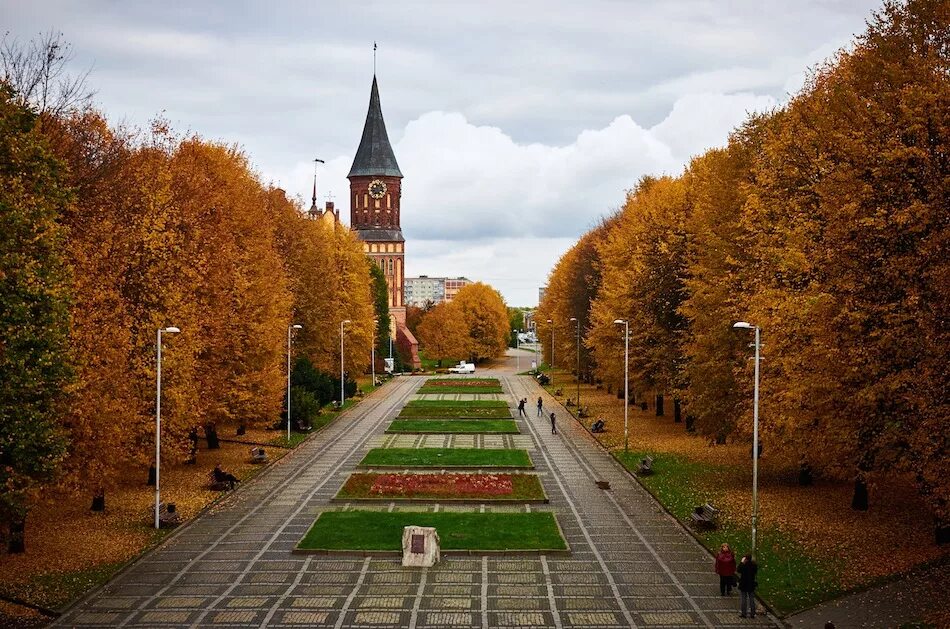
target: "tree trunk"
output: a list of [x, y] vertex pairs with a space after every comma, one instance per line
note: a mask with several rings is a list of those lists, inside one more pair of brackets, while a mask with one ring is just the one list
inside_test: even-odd
[[685, 420], [685, 427], [688, 432], [695, 432], [695, 417], [691, 415], [687, 414]]
[[852, 510], [863, 511], [867, 511], [869, 508], [869, 494], [867, 484], [863, 476], [859, 476], [855, 481], [854, 490], [851, 506]]
[[664, 396], [661, 394], [656, 394], [656, 411], [655, 413], [657, 417], [664, 416]]
[[679, 399], [674, 398], [674, 423], [681, 423], [682, 421], [681, 407], [681, 403]]
[[105, 512], [105, 494], [104, 489], [100, 488], [93, 497], [91, 507], [91, 511], [96, 512]]
[[945, 521], [937, 520], [935, 523], [935, 543], [938, 545], [942, 545], [950, 543], [950, 523]]
[[156, 482], [156, 470], [155, 465], [150, 465], [148, 469], [148, 475], [147, 486], [155, 486]]
[[204, 428], [208, 445], [208, 450], [215, 449], [220, 449], [220, 445], [218, 437], [216, 431], [216, 427], [214, 423], [206, 424]]
[[9, 528], [8, 552], [11, 554], [25, 553], [25, 517], [23, 518], [15, 519], [10, 523]]
[[799, 469], [798, 482], [799, 486], [811, 486], [813, 483], [813, 473], [810, 466], [807, 462], [802, 461], [799, 465]]
[[246, 425], [242, 423], [238, 426], [236, 433], [237, 436], [244, 436], [246, 433]]
[[624, 392], [623, 388], [618, 387], [618, 389], [616, 395], [617, 399], [624, 399]]

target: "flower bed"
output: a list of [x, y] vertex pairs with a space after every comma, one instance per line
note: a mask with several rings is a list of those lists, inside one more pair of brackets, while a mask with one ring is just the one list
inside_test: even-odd
[[335, 499], [390, 500], [466, 500], [547, 501], [537, 476], [525, 474], [473, 474], [457, 473], [435, 474], [371, 473], [353, 473], [337, 495]]
[[405, 468], [409, 467], [454, 468], [466, 467], [471, 468], [499, 467], [514, 468], [532, 468], [533, 464], [527, 451], [521, 449], [474, 448], [374, 448], [368, 452], [359, 464], [362, 467], [392, 467]]
[[420, 420], [397, 420], [390, 423], [385, 432], [390, 433], [431, 434], [519, 434], [520, 432], [514, 420], [468, 419], [458, 419], [432, 420], [422, 419]]
[[486, 419], [511, 419], [511, 413], [507, 402], [499, 400], [470, 400], [466, 401], [450, 400], [412, 400], [403, 407], [399, 414], [399, 418], [436, 418], [440, 419], [453, 418]]

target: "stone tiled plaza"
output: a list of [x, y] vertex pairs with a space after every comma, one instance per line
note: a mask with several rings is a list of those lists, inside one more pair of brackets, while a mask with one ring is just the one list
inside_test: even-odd
[[[569, 415], [528, 378], [513, 376], [513, 370], [496, 372], [506, 393], [483, 397], [508, 400], [513, 410], [518, 399], [544, 397], [546, 410], [558, 413], [560, 435], [552, 435], [547, 419], [533, 417], [518, 420], [521, 435], [395, 435], [382, 432], [423, 382], [423, 378], [397, 378], [199, 519], [175, 533], [161, 547], [141, 559], [57, 621], [59, 626], [104, 627], [265, 627], [612, 627], [773, 626], [779, 623], [763, 613], [755, 620], [738, 618], [736, 597], [720, 597], [710, 556], [623, 469], [597, 447]], [[520, 511], [553, 510], [571, 550], [567, 554], [445, 554], [434, 568], [402, 568], [399, 555], [295, 554], [292, 550], [322, 510], [351, 509], [395, 511]], [[330, 501], [368, 449], [383, 447], [523, 448], [529, 451], [550, 503], [542, 505], [417, 504], [391, 503], [357, 505]], [[609, 480], [611, 490], [598, 490], [594, 480]]]

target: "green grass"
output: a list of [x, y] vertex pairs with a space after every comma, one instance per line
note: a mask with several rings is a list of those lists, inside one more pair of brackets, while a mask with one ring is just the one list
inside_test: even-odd
[[511, 419], [511, 412], [506, 401], [500, 400], [472, 400], [468, 401], [450, 400], [412, 400], [402, 408], [399, 415], [399, 419], [428, 418], [444, 419], [453, 418], [484, 419]]
[[[376, 500], [383, 501], [402, 500], [441, 501], [450, 502], [456, 500], [494, 502], [510, 502], [547, 501], [538, 476], [531, 474], [474, 474], [462, 472], [444, 474], [438, 473], [406, 473], [354, 472], [335, 496], [336, 500]], [[392, 479], [399, 479], [397, 483], [393, 483], [389, 491], [373, 490], [381, 479], [384, 483]], [[501, 494], [508, 482], [510, 478], [510, 492]]]
[[[281, 448], [293, 448], [306, 440], [311, 433], [291, 432], [291, 437], [289, 441], [288, 440], [285, 433], [268, 441], [269, 445]], [[322, 416], [315, 419], [323, 419]], [[322, 426], [327, 422], [323, 422]]]
[[471, 394], [475, 395], [482, 394], [500, 394], [504, 392], [500, 386], [467, 386], [451, 387], [447, 386], [429, 387], [424, 385], [416, 392], [420, 394]]
[[514, 420], [489, 420], [449, 419], [445, 420], [435, 419], [429, 420], [423, 419], [397, 420], [391, 423], [385, 432], [390, 433], [451, 433], [470, 434], [493, 433], [516, 434], [520, 432]]
[[400, 551], [403, 528], [410, 525], [436, 527], [442, 550], [511, 551], [567, 550], [567, 546], [560, 532], [553, 514], [548, 512], [518, 513], [393, 513], [369, 511], [322, 512], [296, 548], [304, 550]]
[[532, 468], [533, 464], [526, 450], [512, 449], [453, 448], [375, 448], [368, 452], [359, 465], [366, 467], [432, 467], [437, 468], [460, 467], [487, 467]]
[[[782, 615], [812, 606], [835, 597], [844, 592], [836, 575], [841, 571], [832, 557], [819, 557], [799, 544], [775, 527], [760, 527], [757, 537], [758, 587], [757, 593]], [[644, 452], [616, 453], [615, 457], [628, 469], [636, 470], [642, 458], [649, 455], [654, 457], [653, 474], [639, 479], [648, 489], [671, 513], [688, 526], [692, 524], [690, 513], [697, 506], [709, 501], [716, 507], [716, 496], [699, 488], [700, 478], [714, 476], [722, 471], [715, 466], [691, 462], [684, 458], [666, 453]], [[729, 543], [739, 558], [751, 547], [751, 532], [749, 527], [735, 525], [720, 514], [719, 527], [714, 531], [697, 532], [697, 536], [707, 548], [717, 552], [722, 543]], [[733, 518], [747, 515], [730, 514]]]

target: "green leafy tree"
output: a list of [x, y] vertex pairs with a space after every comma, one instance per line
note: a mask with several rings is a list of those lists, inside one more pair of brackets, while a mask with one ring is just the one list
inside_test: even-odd
[[70, 286], [67, 269], [61, 256], [64, 233], [57, 221], [69, 202], [68, 192], [62, 185], [61, 164], [53, 158], [41, 136], [35, 132], [36, 115], [13, 102], [13, 92], [0, 84], [0, 518], [14, 529], [11, 539], [11, 550], [22, 551], [22, 527], [38, 482], [51, 478], [65, 450], [65, 441], [58, 425], [71, 372], [67, 359]]
[[388, 354], [391, 332], [391, 324], [388, 303], [388, 284], [381, 268], [375, 264], [370, 264], [370, 270], [372, 285], [372, 292], [376, 323], [376, 353], [377, 359]]

